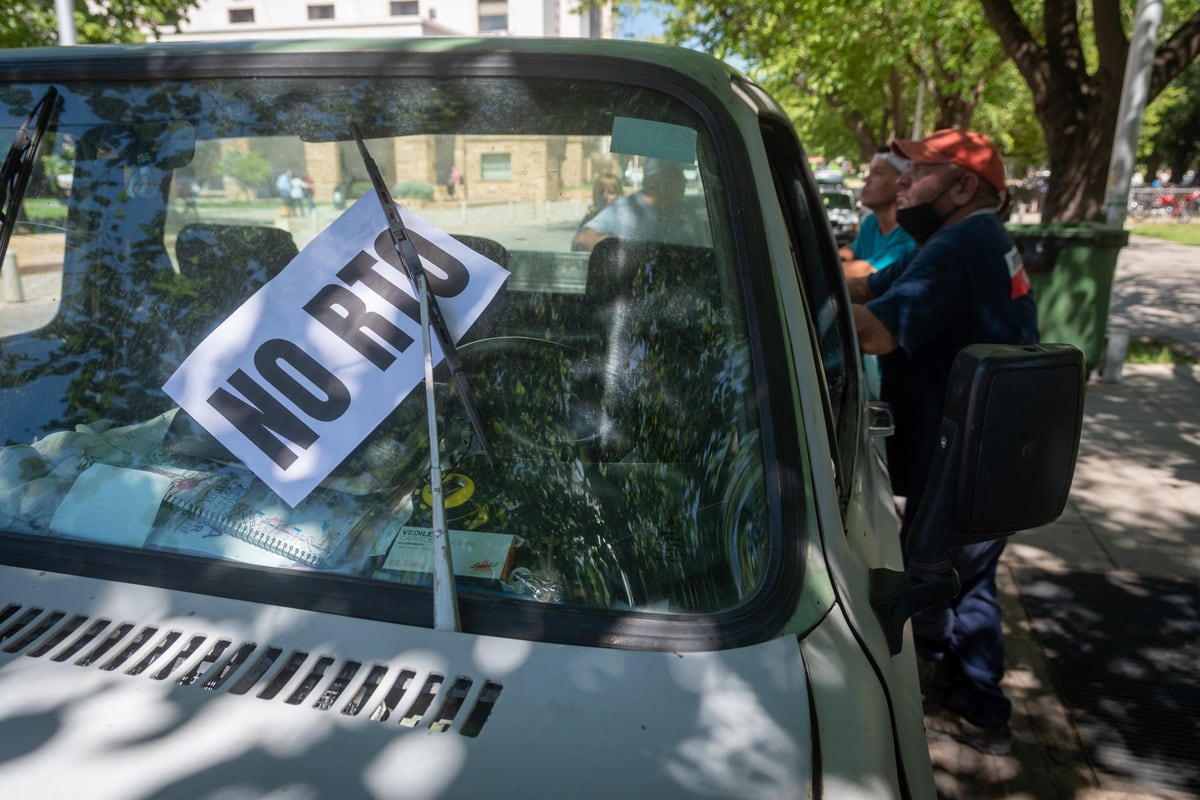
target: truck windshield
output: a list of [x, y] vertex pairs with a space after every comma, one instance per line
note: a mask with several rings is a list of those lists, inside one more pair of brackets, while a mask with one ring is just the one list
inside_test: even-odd
[[[237, 562], [255, 569], [335, 574], [377, 591], [431, 584], [430, 452], [437, 451], [458, 592], [541, 603], [696, 615], [734, 608], [758, 588], [766, 569], [768, 541], [758, 414], [750, 367], [750, 335], [735, 264], [719, 154], [707, 125], [691, 107], [663, 93], [616, 83], [494, 78], [250, 78], [60, 83], [58, 123], [44, 136], [8, 249], [20, 299], [7, 295], [0, 319], [0, 528], [4, 540], [70, 560], [76, 547], [122, 548], [132, 566], [169, 557]], [[411, 232], [453, 334], [498, 464], [489, 464], [444, 364], [433, 370], [440, 442], [429, 448], [423, 376], [412, 369], [421, 348], [410, 285], [388, 260], [384, 218], [345, 122], [353, 113]], [[48, 85], [25, 84], [0, 92], [0, 146], [8, 144]]]

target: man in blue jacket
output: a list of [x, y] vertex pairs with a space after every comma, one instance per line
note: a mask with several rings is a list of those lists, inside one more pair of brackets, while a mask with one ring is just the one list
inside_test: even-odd
[[[1037, 312], [1021, 258], [998, 213], [1006, 199], [1005, 169], [999, 152], [988, 138], [976, 132], [946, 129], [921, 140], [896, 140], [892, 150], [912, 163], [898, 183], [897, 221], [920, 244], [917, 250], [888, 269], [848, 280], [861, 350], [882, 357], [882, 399], [892, 405], [896, 432], [887, 442], [894, 493], [905, 499], [902, 539], [915, 519], [933, 458], [951, 365], [958, 351], [972, 343], [1030, 344], [1038, 341]], [[939, 677], [940, 703], [959, 717], [950, 734], [986, 753], [1011, 751], [1011, 705], [999, 686], [1004, 673], [1004, 646], [995, 576], [1005, 539], [956, 548], [950, 555], [963, 587], [956, 600], [915, 616], [912, 625], [918, 653]]]

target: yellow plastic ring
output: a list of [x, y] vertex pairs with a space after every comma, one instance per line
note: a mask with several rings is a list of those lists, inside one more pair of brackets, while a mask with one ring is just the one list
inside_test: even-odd
[[[475, 485], [472, 479], [461, 473], [450, 472], [443, 476], [442, 486], [443, 490], [443, 506], [448, 509], [458, 507], [469, 501], [473, 496], [475, 489]], [[422, 490], [422, 499], [426, 506], [432, 506], [433, 501], [431, 485], [426, 485]]]

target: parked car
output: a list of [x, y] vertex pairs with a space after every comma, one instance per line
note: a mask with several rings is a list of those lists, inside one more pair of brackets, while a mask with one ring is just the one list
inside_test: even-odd
[[820, 190], [821, 199], [830, 225], [839, 246], [852, 242], [857, 236], [860, 222], [857, 199], [853, 191], [847, 189], [822, 186]]
[[[920, 574], [905, 569], [881, 443], [891, 416], [865, 400], [847, 292], [816, 182], [788, 117], [761, 89], [715, 59], [686, 50], [625, 42], [438, 39], [85, 47], [0, 52], [0, 146], [9, 148], [1, 198], [7, 224], [51, 157], [73, 176], [64, 217], [0, 240], [58, 282], [43, 298], [50, 318], [0, 335], [0, 721], [7, 731], [0, 766], [3, 797], [829, 797], [934, 797], [908, 615], [955, 592], [954, 574], [932, 567], [953, 543], [1034, 526], [1061, 512], [1077, 442], [1055, 409], [1077, 412], [1083, 362], [1052, 346], [964, 352], [926, 522], [913, 533]], [[572, 251], [580, 187], [610, 158], [674, 160], [700, 177], [681, 218], [642, 240], [610, 236], [589, 252]], [[262, 164], [313, 178], [317, 205], [300, 216], [277, 198], [253, 198], [230, 171], [261, 181]], [[398, 208], [386, 187], [438, 175], [452, 163], [464, 172], [464, 198]], [[210, 188], [187, 210], [174, 200], [184, 174]], [[1049, 501], [1012, 504], [1012, 481]]]
[[832, 186], [840, 187], [844, 186], [844, 174], [840, 169], [828, 168], [814, 170], [814, 176], [816, 181], [821, 187]]

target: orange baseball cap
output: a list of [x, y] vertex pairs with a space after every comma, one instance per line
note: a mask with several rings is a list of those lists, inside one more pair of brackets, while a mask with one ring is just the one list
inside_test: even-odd
[[894, 140], [892, 144], [893, 151], [915, 163], [953, 163], [977, 174], [1002, 193], [1006, 191], [1006, 173], [1000, 153], [989, 138], [977, 132], [942, 128], [923, 140]]

